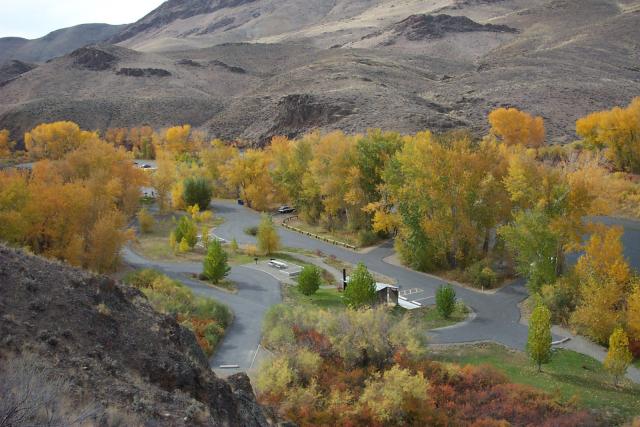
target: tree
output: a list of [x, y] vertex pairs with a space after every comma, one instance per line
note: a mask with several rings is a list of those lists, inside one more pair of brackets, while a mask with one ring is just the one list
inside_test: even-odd
[[619, 382], [620, 378], [624, 376], [633, 359], [633, 357], [629, 349], [629, 340], [625, 332], [621, 327], [617, 327], [610, 336], [609, 341], [609, 349], [604, 364], [605, 369], [614, 376], [614, 379], [616, 386]]
[[507, 145], [521, 145], [529, 147], [539, 147], [544, 145], [545, 135], [544, 120], [540, 117], [534, 117], [527, 113], [514, 108], [498, 108], [489, 114], [488, 119], [491, 126], [491, 132], [498, 137]]
[[533, 311], [529, 323], [529, 328], [527, 345], [526, 347], [527, 353], [533, 362], [537, 364], [538, 372], [541, 372], [541, 365], [549, 362], [551, 357], [551, 345], [552, 341], [551, 330], [551, 314], [548, 308], [539, 302]]
[[167, 153], [163, 152], [158, 152], [157, 170], [151, 175], [151, 182], [155, 190], [160, 211], [164, 213], [168, 210], [171, 190], [176, 180], [176, 168], [175, 161], [169, 157]]
[[239, 246], [236, 238], [235, 237], [231, 240], [230, 245], [230, 247], [232, 251], [234, 254], [238, 253], [239, 249]]
[[201, 211], [207, 210], [211, 201], [213, 191], [210, 183], [207, 179], [200, 177], [196, 178], [187, 178], [183, 184], [183, 199], [187, 206], [192, 206], [197, 205]]
[[84, 145], [98, 140], [98, 134], [82, 130], [76, 123], [66, 121], [38, 125], [29, 132], [25, 133], [25, 148], [34, 159], [49, 159], [54, 160], [61, 159], [66, 154]]
[[594, 148], [607, 148], [607, 155], [614, 163], [617, 169], [636, 173], [640, 172], [640, 97], [635, 97], [627, 108], [616, 107], [611, 110], [592, 113], [576, 122], [576, 133], [583, 138], [587, 145]]
[[204, 266], [203, 273], [205, 277], [213, 283], [216, 284], [225, 277], [227, 276], [231, 269], [228, 264], [228, 258], [227, 254], [222, 247], [221, 243], [214, 239], [209, 245], [206, 256], [204, 260]]
[[267, 214], [263, 214], [257, 233], [257, 244], [262, 253], [269, 255], [277, 251], [280, 246], [280, 238], [271, 217]]
[[0, 158], [7, 158], [11, 157], [12, 151], [15, 143], [9, 140], [10, 135], [8, 130], [0, 130]]
[[373, 305], [376, 299], [376, 282], [371, 274], [363, 263], [359, 263], [351, 274], [344, 293], [344, 301], [347, 306], [357, 309]]
[[503, 151], [494, 140], [485, 140], [478, 144], [467, 137], [435, 138], [430, 132], [422, 132], [405, 139], [404, 145], [387, 164], [384, 174], [384, 183], [380, 189], [382, 196], [381, 202], [369, 204], [368, 209], [374, 209], [374, 231], [392, 232], [397, 226], [398, 236], [396, 246], [403, 261], [417, 269], [426, 271], [468, 266], [489, 252], [492, 230], [510, 217], [510, 200], [502, 182], [507, 170], [507, 164]]
[[636, 284], [632, 292], [627, 300], [627, 327], [631, 339], [640, 344], [640, 285]]
[[140, 227], [141, 232], [145, 234], [150, 233], [155, 225], [155, 221], [154, 217], [150, 214], [146, 208], [142, 208], [139, 212], [137, 216]]
[[315, 294], [319, 288], [321, 283], [321, 276], [319, 268], [315, 266], [311, 265], [306, 265], [303, 269], [300, 274], [298, 280], [298, 288], [303, 295], [309, 296]]
[[174, 231], [174, 235], [175, 241], [182, 245], [183, 239], [189, 248], [193, 248], [196, 244], [198, 240], [197, 234], [198, 234], [197, 228], [192, 219], [187, 216], [182, 216], [178, 221], [176, 227]]
[[550, 219], [545, 213], [539, 210], [520, 211], [516, 216], [514, 222], [499, 229], [499, 234], [504, 240], [507, 246], [515, 258], [517, 271], [528, 279], [528, 286], [531, 293], [537, 293], [543, 285], [553, 283], [560, 272], [561, 268], [560, 258], [562, 254], [558, 237], [550, 227]]
[[455, 309], [456, 299], [456, 292], [450, 284], [440, 286], [436, 292], [436, 306], [438, 311], [444, 319], [448, 319], [451, 315]]

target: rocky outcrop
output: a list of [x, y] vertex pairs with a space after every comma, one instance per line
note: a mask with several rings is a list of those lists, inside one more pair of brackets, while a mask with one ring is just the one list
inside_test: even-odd
[[132, 77], [167, 77], [172, 75], [168, 70], [153, 68], [121, 68], [117, 73], [117, 75], [120, 75]]
[[261, 408], [256, 402], [248, 378], [243, 374], [233, 377], [229, 382], [219, 379], [209, 368], [207, 360], [191, 332], [180, 326], [174, 317], [160, 314], [153, 310], [142, 293], [106, 277], [99, 277], [64, 265], [0, 246], [0, 383], [8, 373], [1, 368], [16, 358], [33, 359], [72, 386], [66, 399], [72, 402], [90, 402], [104, 409], [108, 408], [138, 421], [135, 425], [161, 425], [262, 426], [267, 424]]
[[74, 51], [69, 55], [73, 60], [73, 67], [94, 71], [103, 71], [111, 69], [118, 61], [118, 58], [114, 55], [95, 46], [87, 46]]
[[246, 70], [241, 67], [233, 66], [231, 66], [219, 60], [214, 60], [210, 62], [210, 64], [217, 67], [220, 67], [230, 72], [234, 73], [245, 74]]
[[483, 32], [510, 33], [517, 33], [516, 29], [503, 25], [481, 24], [470, 19], [464, 16], [453, 16], [444, 14], [434, 15], [420, 14], [422, 15], [412, 15], [392, 26], [391, 30], [398, 35], [404, 35], [408, 40], [415, 41], [428, 39], [441, 38], [448, 33]]

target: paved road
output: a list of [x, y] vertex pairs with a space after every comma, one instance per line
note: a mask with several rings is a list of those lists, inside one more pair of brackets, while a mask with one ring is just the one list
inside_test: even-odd
[[[277, 280], [263, 273], [240, 267], [232, 269], [231, 279], [240, 283], [238, 295], [230, 295], [184, 278], [180, 273], [201, 271], [200, 265], [156, 263], [150, 263], [136, 255], [125, 251], [125, 256], [130, 263], [160, 269], [184, 282], [197, 292], [214, 297], [229, 305], [236, 314], [236, 319], [218, 352], [212, 360], [213, 368], [222, 364], [239, 364], [242, 370], [251, 365], [251, 359], [259, 342], [262, 316], [269, 306], [281, 301]], [[492, 294], [484, 293], [455, 285], [457, 296], [476, 313], [476, 317], [471, 321], [459, 326], [429, 332], [433, 343], [457, 343], [487, 341], [494, 341], [515, 349], [524, 350], [527, 338], [527, 327], [520, 322], [520, 311], [517, 305], [528, 296], [524, 281], [521, 280]], [[362, 262], [371, 270], [396, 279], [401, 289], [413, 289], [417, 291], [411, 298], [427, 305], [431, 304], [437, 288], [445, 282], [435, 277], [385, 262], [394, 252], [390, 242], [367, 253], [360, 253], [332, 245], [279, 227], [279, 232], [283, 246], [322, 252], [353, 264]], [[235, 238], [241, 244], [255, 244], [255, 238], [244, 233], [245, 228], [259, 224], [260, 214], [230, 201], [215, 200], [212, 205], [215, 214], [224, 217], [225, 222], [215, 230], [217, 235], [228, 240]], [[640, 226], [636, 222], [606, 218], [597, 218], [596, 220], [625, 227], [624, 241], [626, 254], [632, 266], [640, 271]], [[554, 334], [554, 341], [564, 338], [568, 333], [560, 331]]]
[[[513, 348], [523, 350], [527, 340], [527, 327], [519, 323], [520, 313], [517, 304], [527, 297], [527, 291], [522, 281], [502, 289], [494, 294], [487, 294], [456, 286], [456, 295], [476, 312], [477, 316], [473, 321], [460, 327], [430, 332], [432, 342], [443, 343], [453, 343], [483, 341], [496, 341]], [[418, 289], [420, 294], [413, 297], [428, 305], [432, 301], [438, 287], [446, 282], [437, 278], [385, 262], [384, 259], [394, 254], [392, 244], [388, 243], [367, 253], [359, 253], [329, 244], [280, 227], [279, 232], [283, 246], [308, 249], [313, 251], [318, 250], [353, 264], [363, 262], [371, 270], [396, 279], [402, 289]], [[235, 237], [239, 243], [255, 243], [255, 238], [244, 234], [245, 227], [259, 224], [260, 216], [256, 212], [229, 201], [217, 201], [213, 203], [214, 212], [224, 217], [225, 221], [216, 231], [217, 235], [229, 240]]]
[[[198, 263], [173, 263], [152, 261], [142, 257], [127, 247], [123, 251], [123, 256], [127, 263], [139, 268], [152, 268], [160, 271], [190, 287], [196, 294], [214, 298], [230, 307], [235, 317], [215, 355], [210, 359], [210, 366], [219, 373], [233, 373], [241, 371], [247, 371], [252, 366], [261, 337], [262, 327], [262, 320], [268, 308], [281, 302], [280, 284], [275, 278], [262, 272], [246, 267], [233, 267], [228, 278], [238, 284], [238, 292], [234, 294], [213, 288], [199, 281], [191, 280], [187, 275], [191, 273], [201, 273], [202, 265]], [[237, 365], [239, 368], [220, 370], [221, 365]]]

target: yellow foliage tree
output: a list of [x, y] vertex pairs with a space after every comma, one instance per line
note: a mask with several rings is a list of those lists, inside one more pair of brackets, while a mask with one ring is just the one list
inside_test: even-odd
[[93, 132], [84, 131], [75, 123], [67, 121], [57, 122], [39, 125], [25, 134], [25, 146], [30, 155], [34, 159], [50, 159], [55, 160], [60, 159], [67, 153], [84, 145], [98, 140], [98, 135]]
[[611, 110], [593, 113], [576, 121], [576, 133], [590, 146], [597, 148], [607, 148], [607, 155], [615, 164], [618, 169], [636, 173], [640, 172], [640, 97], [636, 97], [626, 108], [615, 107]]
[[11, 157], [12, 151], [15, 144], [10, 139], [10, 135], [8, 130], [0, 130], [0, 158], [7, 158]]
[[629, 349], [629, 341], [627, 335], [621, 327], [617, 327], [610, 336], [609, 341], [609, 349], [604, 364], [605, 369], [613, 375], [616, 384], [618, 383], [620, 378], [623, 377], [627, 370], [633, 359], [632, 355]]
[[635, 341], [640, 342], [640, 284], [636, 284], [632, 292], [629, 296], [627, 300], [627, 317], [626, 322], [629, 333], [631, 339]]
[[534, 148], [544, 145], [545, 139], [545, 129], [542, 117], [534, 117], [528, 113], [520, 111], [515, 108], [498, 108], [490, 113], [488, 119], [491, 126], [491, 132], [498, 137], [507, 145], [520, 145]]

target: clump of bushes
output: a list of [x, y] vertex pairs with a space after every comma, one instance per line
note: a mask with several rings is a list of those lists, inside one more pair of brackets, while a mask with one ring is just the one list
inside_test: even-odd
[[269, 310], [264, 321], [264, 345], [276, 354], [262, 365], [256, 383], [259, 400], [280, 416], [299, 425], [484, 425], [589, 425], [595, 421], [587, 412], [580, 412], [570, 404], [560, 404], [555, 397], [524, 386], [510, 384], [504, 375], [486, 366], [479, 367], [444, 365], [425, 359], [424, 334], [416, 334], [410, 316], [395, 316], [389, 309], [347, 310], [339, 313], [302, 307], [279, 305]]
[[499, 278], [497, 274], [486, 260], [483, 260], [470, 265], [465, 271], [464, 278], [473, 286], [477, 288], [490, 289], [494, 288], [499, 282]]
[[125, 278], [126, 283], [141, 290], [147, 297], [154, 309], [160, 312], [175, 315], [182, 326], [191, 330], [196, 337], [198, 343], [205, 353], [210, 357], [223, 336], [232, 319], [231, 311], [224, 305], [213, 299], [195, 296], [189, 288], [179, 282], [168, 277], [154, 270], [146, 269], [128, 274]]
[[255, 237], [258, 233], [258, 226], [249, 226], [251, 227], [246, 227], [244, 230], [245, 234]]

